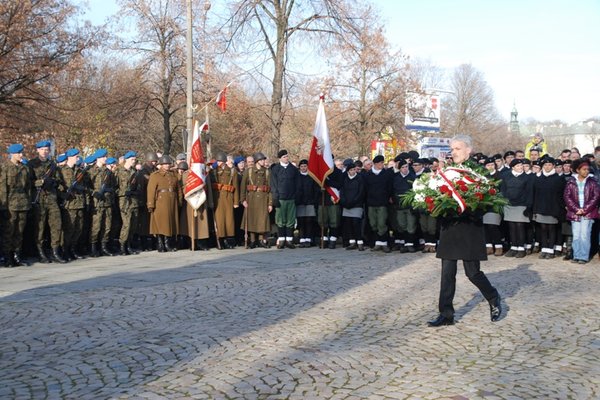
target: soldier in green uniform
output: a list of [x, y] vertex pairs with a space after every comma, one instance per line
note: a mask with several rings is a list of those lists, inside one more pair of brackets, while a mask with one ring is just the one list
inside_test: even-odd
[[4, 267], [20, 266], [25, 265], [21, 258], [22, 241], [28, 212], [31, 207], [31, 183], [28, 169], [22, 164], [23, 154], [23, 145], [19, 144], [14, 144], [8, 147], [8, 152], [10, 156], [9, 164], [3, 165], [0, 171], [0, 213], [5, 225], [2, 242], [3, 246], [4, 262]]
[[266, 158], [262, 153], [258, 152], [253, 155], [255, 162], [254, 166], [246, 169], [243, 174], [240, 189], [240, 201], [244, 207], [244, 213], [242, 219], [241, 228], [250, 233], [250, 241], [246, 247], [251, 249], [257, 246], [268, 248], [267, 236], [270, 231], [270, 220], [269, 215], [272, 210], [272, 200], [270, 192], [270, 178], [269, 170], [264, 166]]
[[96, 165], [90, 169], [90, 175], [94, 208], [93, 213], [91, 236], [91, 256], [96, 257], [100, 256], [98, 245], [99, 241], [101, 244], [100, 251], [102, 255], [111, 256], [115, 255], [109, 250], [108, 245], [112, 223], [112, 210], [114, 199], [115, 178], [111, 170], [107, 166], [107, 149], [100, 149], [95, 152], [96, 161]]
[[223, 239], [223, 245], [220, 249], [231, 249], [235, 247], [235, 239], [234, 208], [239, 207], [239, 187], [236, 170], [226, 164], [227, 156], [221, 152], [216, 155], [217, 168], [211, 172], [212, 174], [211, 178], [215, 208], [214, 213], [217, 229], [217, 240]]
[[59, 250], [61, 242], [62, 218], [58, 203], [58, 187], [64, 184], [61, 172], [56, 163], [50, 157], [50, 149], [51, 145], [50, 141], [41, 141], [36, 144], [38, 156], [28, 162], [32, 179], [34, 183], [33, 198], [34, 221], [36, 230], [36, 243], [40, 258], [40, 262], [44, 263], [48, 263], [49, 261], [44, 252], [44, 241], [47, 227], [49, 227], [52, 252], [52, 259], [57, 262], [62, 263], [67, 262], [60, 254]]
[[131, 243], [132, 237], [137, 225], [140, 193], [138, 180], [140, 177], [138, 172], [135, 168], [137, 153], [133, 151], [127, 151], [124, 156], [124, 164], [116, 169], [117, 193], [122, 224], [119, 239], [121, 255], [138, 254], [139, 252], [133, 249]]
[[67, 160], [65, 165], [61, 169], [62, 174], [65, 184], [65, 189], [61, 194], [63, 201], [63, 251], [66, 257], [73, 259], [79, 259], [83, 258], [78, 252], [76, 248], [81, 236], [83, 232], [84, 216], [84, 209], [86, 208], [87, 192], [86, 194], [85, 180], [86, 170], [77, 166], [79, 150], [73, 148], [66, 151]]

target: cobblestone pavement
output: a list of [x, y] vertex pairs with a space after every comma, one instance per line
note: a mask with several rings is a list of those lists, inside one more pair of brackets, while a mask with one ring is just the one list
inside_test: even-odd
[[455, 301], [458, 322], [454, 327], [427, 328], [425, 322], [436, 315], [440, 262], [430, 254], [391, 254], [310, 249], [156, 253], [78, 261], [71, 264], [0, 269], [0, 398], [135, 399], [284, 399], [532, 399], [600, 399], [600, 320], [597, 301], [600, 290], [600, 263], [596, 260], [584, 266], [553, 260], [493, 258], [482, 266], [504, 297], [505, 317], [497, 323], [490, 323], [488, 305], [460, 270]]

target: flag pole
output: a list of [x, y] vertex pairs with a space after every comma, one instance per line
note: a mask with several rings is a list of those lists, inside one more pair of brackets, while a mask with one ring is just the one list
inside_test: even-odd
[[325, 191], [323, 186], [321, 192], [322, 193], [321, 204], [321, 210], [320, 221], [321, 231], [320, 248], [324, 250], [324, 235], [325, 231], [324, 227], [325, 199]]

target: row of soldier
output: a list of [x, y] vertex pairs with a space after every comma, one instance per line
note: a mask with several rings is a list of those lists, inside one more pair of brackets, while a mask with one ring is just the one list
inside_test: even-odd
[[[307, 159], [291, 164], [287, 150], [278, 152], [278, 161], [271, 165], [262, 152], [238, 160], [219, 152], [203, 187], [207, 197], [203, 206], [195, 212], [183, 200], [183, 187], [188, 173], [184, 155], [178, 156], [175, 165], [169, 156], [148, 153], [143, 164], [138, 164], [136, 152], [129, 151], [118, 161], [103, 148], [83, 160], [76, 149], [70, 149], [55, 161], [50, 156], [51, 142], [42, 141], [36, 144], [37, 157], [24, 164], [22, 144], [15, 144], [8, 147], [9, 161], [0, 167], [0, 210], [3, 214], [2, 245], [5, 266], [23, 265], [22, 248], [26, 222], [32, 221], [31, 237], [40, 262], [63, 262], [84, 257], [85, 252], [92, 256], [138, 253], [133, 241], [142, 250], [174, 251], [180, 243], [177, 238], [188, 237], [188, 246], [205, 250], [213, 243], [219, 248], [230, 248], [243, 244], [247, 247], [270, 247], [272, 225], [276, 225], [275, 243], [278, 248], [310, 247], [320, 240], [326, 248], [335, 248], [340, 240], [347, 249], [364, 250], [367, 245], [374, 251], [434, 252], [437, 240], [437, 221], [426, 213], [401, 205], [400, 196], [410, 190], [413, 181], [424, 172], [435, 171], [445, 160], [419, 158], [416, 152], [403, 153], [386, 164], [383, 157], [336, 160], [336, 167], [327, 179], [327, 186], [339, 190], [339, 202], [319, 187], [309, 175]], [[527, 225], [519, 218], [517, 230], [509, 220], [496, 217], [485, 220], [489, 254], [503, 255], [506, 245], [510, 247], [507, 255], [520, 257], [535, 250], [535, 237], [548, 230], [538, 228], [548, 220]], [[522, 152], [509, 152], [487, 158], [480, 154], [475, 156], [477, 161], [486, 166], [492, 176], [499, 176], [519, 165], [532, 177], [540, 175], [545, 160], [535, 148], [527, 155], [535, 161], [529, 162]], [[542, 255], [549, 254], [549, 240], [553, 240], [552, 254], [562, 252], [564, 224], [558, 224], [551, 239], [545, 234]], [[569, 155], [564, 161], [552, 159], [552, 168], [563, 178], [571, 176]], [[530, 221], [533, 215], [534, 194], [518, 194], [518, 199], [527, 199], [525, 217]], [[118, 241], [118, 251], [111, 246], [112, 241]], [[534, 190], [533, 180], [527, 190]]]

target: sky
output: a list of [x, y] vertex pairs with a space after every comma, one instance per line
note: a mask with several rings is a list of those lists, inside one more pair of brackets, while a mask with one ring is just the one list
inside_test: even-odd
[[[450, 71], [466, 62], [483, 73], [486, 80], [495, 93], [496, 105], [501, 115], [508, 120], [514, 103], [519, 113], [519, 121], [531, 118], [541, 121], [562, 120], [572, 124], [600, 114], [600, 22], [600, 0], [373, 0], [373, 5], [380, 10], [384, 20], [388, 39], [393, 46], [411, 57], [429, 60], [433, 64]], [[115, 0], [88, 0], [89, 8], [88, 18], [99, 24], [118, 10]], [[217, 3], [225, 0], [212, 0]]]

